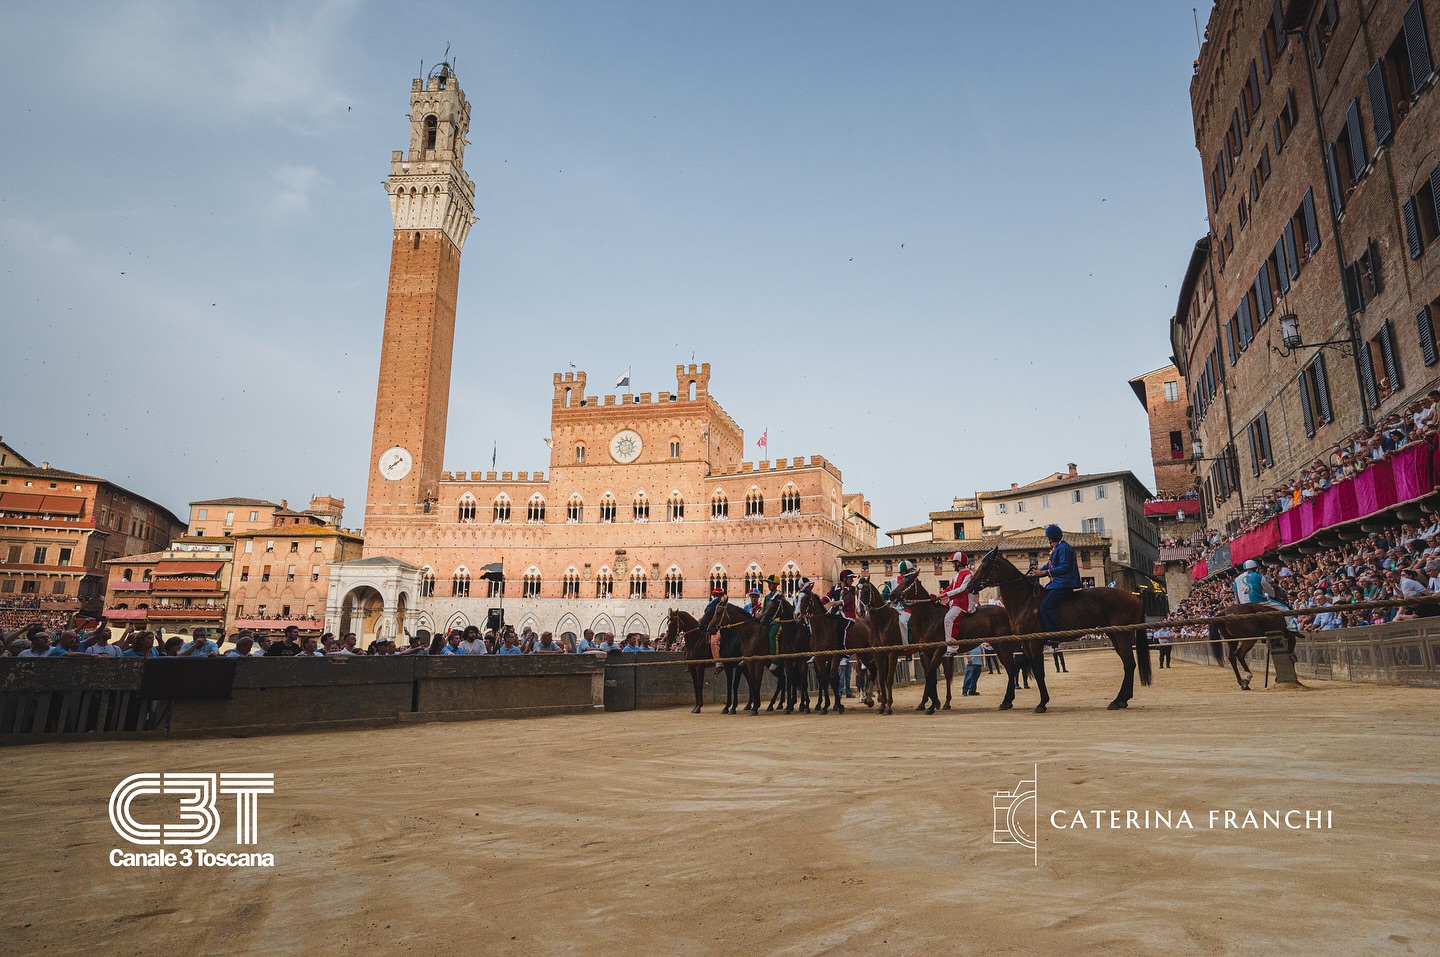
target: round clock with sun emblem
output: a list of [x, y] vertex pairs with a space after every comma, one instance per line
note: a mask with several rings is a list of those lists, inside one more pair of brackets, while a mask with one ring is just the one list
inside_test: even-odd
[[641, 453], [643, 446], [641, 436], [633, 430], [625, 429], [615, 434], [609, 442], [609, 450], [613, 459], [620, 464], [628, 464], [636, 460]]

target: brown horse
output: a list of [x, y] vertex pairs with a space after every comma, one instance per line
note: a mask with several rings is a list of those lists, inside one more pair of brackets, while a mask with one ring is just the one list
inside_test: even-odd
[[[721, 635], [721, 657], [733, 657], [726, 649], [734, 646], [728, 643], [738, 642], [738, 656], [745, 658], [741, 666], [748, 686], [748, 697], [745, 712], [757, 717], [761, 708], [761, 692], [767, 657], [771, 654], [768, 638], [768, 625], [763, 625], [743, 608], [733, 603], [727, 602], [718, 606], [710, 626], [719, 630]], [[735, 713], [732, 706], [730, 713]]]
[[[809, 627], [809, 648], [813, 653], [838, 651], [843, 647], [839, 624], [835, 617], [825, 613], [823, 604], [818, 597], [807, 591], [797, 596], [796, 616]], [[815, 713], [828, 714], [832, 704], [837, 715], [845, 711], [839, 685], [840, 679], [839, 656], [831, 654], [816, 654], [814, 665], [817, 682], [817, 696]]]
[[871, 680], [867, 681], [865, 702], [869, 705], [872, 688], [881, 714], [893, 714], [893, 688], [896, 665], [905, 649], [897, 611], [883, 600], [870, 582], [864, 580], [858, 587], [858, 594], [867, 611], [861, 617], [850, 624], [845, 637], [845, 647], [855, 650], [860, 661], [869, 671]]
[[[696, 619], [684, 611], [672, 609], [667, 613], [667, 624], [662, 636], [668, 643], [678, 639], [683, 641], [683, 660], [698, 662], [687, 666], [691, 675], [695, 701], [692, 714], [701, 714], [704, 696], [705, 671], [711, 660], [711, 647], [707, 636], [703, 635]], [[737, 675], [738, 667], [734, 661], [725, 664], [726, 676], [727, 700], [721, 713], [733, 713], [733, 702], [739, 679]], [[722, 650], [721, 657], [732, 657]], [[734, 651], [738, 654], [738, 644]]]
[[[1076, 592], [1061, 606], [1058, 618], [1059, 630], [1120, 625], [1136, 625], [1131, 633], [1112, 633], [1107, 636], [1126, 669], [1120, 691], [1108, 706], [1109, 710], [1125, 709], [1133, 695], [1137, 663], [1141, 685], [1150, 686], [1152, 678], [1148, 639], [1141, 599], [1133, 593], [1119, 588], [1083, 588]], [[968, 587], [974, 594], [987, 587], [998, 587], [1015, 636], [1027, 636], [1043, 631], [1037, 610], [1044, 595], [1038, 580], [1023, 574], [999, 553], [998, 549], [993, 549], [982, 558]], [[1044, 677], [1044, 639], [1022, 637], [1021, 643], [1032, 670], [1041, 699], [1034, 712], [1045, 713], [1049, 697]], [[1014, 683], [1012, 679], [1006, 697], [1007, 702], [1013, 702]]]
[[[1016, 667], [1013, 655], [1018, 642], [998, 640], [1013, 633], [1008, 613], [999, 606], [982, 605], [973, 612], [959, 616], [958, 637], [952, 640], [944, 632], [944, 618], [948, 607], [944, 602], [929, 595], [918, 577], [914, 575], [889, 596], [891, 601], [904, 603], [910, 613], [910, 631], [914, 644], [928, 644], [956, 640], [955, 656], [946, 656], [944, 647], [918, 650], [926, 677], [925, 691], [919, 709], [932, 716], [937, 709], [947, 710], [951, 707], [950, 683], [955, 658], [989, 641], [1009, 677], [1010, 690], [1000, 708], [1007, 711], [1012, 705]], [[943, 706], [938, 699], [938, 672], [943, 663], [946, 672], [947, 694]]]
[[[1246, 661], [1246, 656], [1262, 638], [1271, 633], [1283, 633], [1287, 639], [1289, 651], [1293, 655], [1299, 635], [1289, 627], [1285, 614], [1277, 611], [1275, 615], [1228, 622], [1212, 622], [1209, 627], [1211, 649], [1217, 663], [1223, 665], [1226, 651], [1241, 690], [1249, 690], [1253, 675]], [[1230, 604], [1213, 613], [1213, 617], [1239, 616], [1255, 614], [1270, 606], [1251, 604]]]
[[[783, 701], [785, 714], [793, 713], [798, 702], [800, 713], [805, 714], [811, 713], [808, 686], [808, 666], [806, 658], [796, 657], [774, 660], [770, 669], [776, 680], [776, 687], [766, 711], [774, 711], [777, 703]], [[767, 635], [770, 624], [778, 626], [772, 647], [766, 649], [777, 654], [801, 654], [810, 650], [810, 641], [801, 622], [794, 619], [781, 619], [761, 627]]]

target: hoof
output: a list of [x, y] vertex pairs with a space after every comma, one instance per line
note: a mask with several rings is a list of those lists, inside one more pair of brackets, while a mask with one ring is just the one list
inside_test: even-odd
[[1128, 702], [1117, 700], [1112, 702], [1107, 706], [1107, 710], [1122, 710], [1128, 708]]
[[701, 714], [701, 707], [697, 706], [692, 709], [691, 714]]
[[916, 706], [915, 710], [918, 712], [926, 710], [926, 705], [922, 703]]
[[1040, 704], [1035, 707], [1034, 713], [1039, 714], [1046, 713], [1047, 709], [1046, 705]]
[[935, 707], [930, 707], [925, 709], [925, 715], [934, 715], [936, 711]]
[[788, 707], [783, 710], [783, 714], [790, 715], [794, 713], [794, 709], [789, 707]]
[[845, 710], [843, 704], [837, 703], [835, 707], [835, 714], [843, 714]]
[[998, 710], [1009, 710], [1013, 709], [1013, 703], [1008, 701], [1004, 701], [998, 706]]
[[951, 704], [948, 700], [942, 707], [942, 710], [951, 710]]

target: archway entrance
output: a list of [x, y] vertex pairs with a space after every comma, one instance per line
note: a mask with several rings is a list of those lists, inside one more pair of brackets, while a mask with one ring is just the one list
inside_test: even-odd
[[380, 621], [384, 611], [384, 600], [379, 591], [370, 586], [358, 586], [347, 593], [342, 603], [340, 619], [340, 632], [342, 636], [352, 631], [356, 633], [359, 646], [366, 649], [379, 636], [378, 631]]

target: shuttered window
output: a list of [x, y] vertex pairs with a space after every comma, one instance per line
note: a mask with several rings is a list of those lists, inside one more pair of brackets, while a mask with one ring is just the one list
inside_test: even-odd
[[1274, 311], [1274, 298], [1272, 293], [1268, 261], [1263, 263], [1257, 273], [1255, 287], [1259, 311], [1257, 315], [1258, 324], [1263, 324], [1264, 320]]
[[1379, 338], [1382, 356], [1382, 363], [1387, 377], [1393, 390], [1397, 392], [1403, 387], [1402, 373], [1395, 341], [1392, 322], [1388, 319], [1382, 323]]
[[1378, 392], [1375, 379], [1373, 350], [1369, 341], [1361, 344], [1361, 365], [1362, 381], [1367, 404], [1372, 409], [1378, 406], [1379, 402]]
[[1283, 236], [1289, 269], [1290, 279], [1298, 279], [1300, 272], [1300, 265], [1296, 243], [1294, 223], [1293, 219], [1286, 223]]
[[1256, 422], [1262, 460], [1262, 466], [1268, 467], [1273, 461], [1273, 454], [1271, 444], [1270, 431], [1268, 427], [1268, 412], [1261, 411]]
[[1352, 99], [1346, 111], [1346, 124], [1352, 180], [1359, 180], [1363, 174], [1368, 163], [1358, 101]]
[[1437, 164], [1431, 171], [1428, 178], [1428, 182], [1431, 190], [1432, 213], [1435, 217], [1433, 223], [1440, 232], [1440, 164]]
[[1435, 335], [1430, 306], [1426, 305], [1416, 311], [1415, 316], [1417, 323], [1422, 356], [1425, 367], [1433, 366], [1440, 358], [1440, 353], [1437, 353]]
[[1248, 293], [1240, 302], [1237, 314], [1238, 341], [1242, 352], [1246, 349], [1254, 337], [1254, 332], [1251, 319], [1249, 298]]
[[1314, 376], [1317, 404], [1321, 420], [1328, 423], [1333, 420], [1333, 416], [1328, 389], [1328, 378], [1326, 371], [1323, 353], [1317, 354], [1312, 367]]
[[1236, 320], [1232, 318], [1230, 322], [1226, 324], [1227, 342], [1229, 359], [1231, 366], [1236, 363], [1238, 355], [1236, 333]]
[[1260, 463], [1260, 456], [1256, 422], [1251, 422], [1247, 428], [1247, 436], [1249, 443], [1252, 470], [1252, 475], [1258, 476], [1261, 470]]
[[1311, 398], [1306, 371], [1302, 370], [1297, 377], [1297, 382], [1300, 395], [1300, 402], [1305, 430], [1307, 437], [1314, 437], [1316, 429], [1316, 425], [1312, 409]]
[[1383, 59], [1376, 61], [1367, 77], [1367, 85], [1371, 108], [1372, 124], [1376, 139], [1377, 147], [1387, 144], [1393, 135], [1393, 124]]
[[1282, 295], [1289, 292], [1290, 287], [1289, 264], [1283, 236], [1276, 239], [1274, 254], [1276, 266], [1276, 275], [1279, 291]]
[[1309, 188], [1303, 196], [1301, 211], [1306, 234], [1305, 238], [1308, 251], [1313, 255], [1321, 247], [1321, 243], [1314, 201], [1313, 188]]
[[1407, 199], [1402, 206], [1402, 217], [1404, 225], [1409, 258], [1413, 260], [1418, 259], [1423, 251], [1423, 241], [1420, 230], [1417, 214], [1416, 204], [1413, 197]]
[[1421, 0], [1413, 0], [1403, 17], [1403, 27], [1412, 83], [1412, 93], [1418, 93], [1433, 71], [1433, 67], [1422, 7]]
[[1327, 148], [1326, 173], [1329, 199], [1334, 210], [1338, 213], [1344, 210], [1345, 193], [1341, 183], [1339, 167], [1339, 155], [1335, 144], [1329, 144]]

